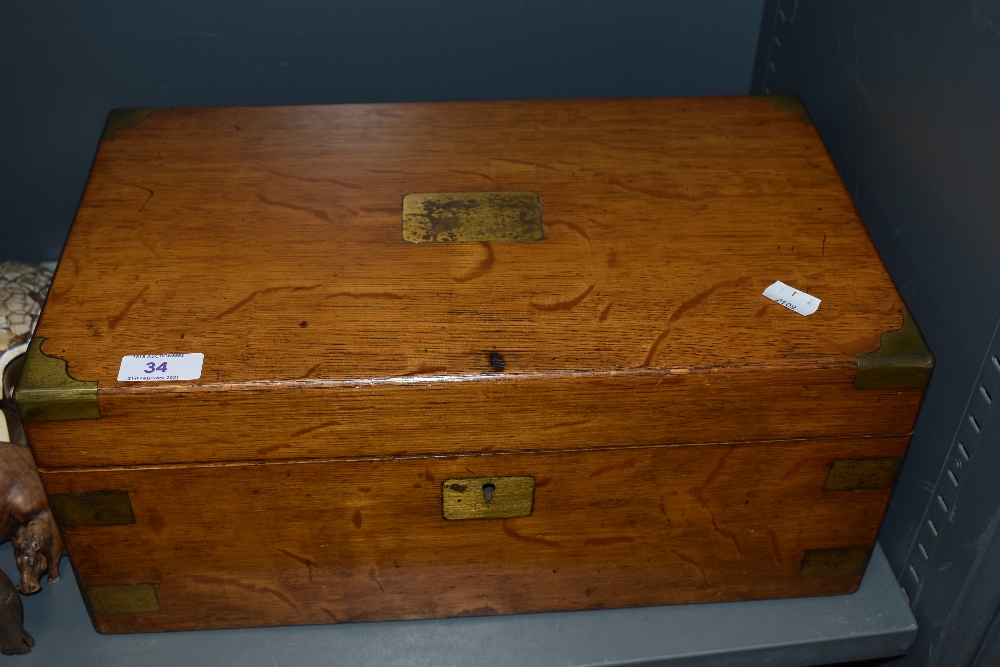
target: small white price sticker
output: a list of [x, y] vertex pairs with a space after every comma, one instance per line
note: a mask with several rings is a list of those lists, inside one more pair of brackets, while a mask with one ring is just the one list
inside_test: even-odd
[[204, 359], [204, 353], [186, 353], [184, 354], [131, 355], [123, 356], [118, 376], [118, 382], [166, 381], [193, 380], [200, 378]]
[[793, 311], [805, 316], [813, 314], [818, 308], [822, 300], [789, 286], [777, 280], [762, 293], [765, 297], [780, 304]]

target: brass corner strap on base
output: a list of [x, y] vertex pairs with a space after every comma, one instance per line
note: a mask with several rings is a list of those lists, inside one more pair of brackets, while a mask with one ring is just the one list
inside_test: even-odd
[[809, 550], [805, 552], [800, 569], [800, 577], [853, 576], [858, 577], [863, 576], [872, 553], [872, 548], [864, 546], [857, 547], [835, 548]]
[[890, 489], [894, 486], [902, 460], [900, 456], [899, 457], [838, 459], [831, 462], [827, 478], [824, 485], [824, 492]]
[[926, 386], [934, 366], [935, 360], [908, 310], [902, 309], [904, 321], [900, 329], [886, 332], [882, 334], [880, 347], [874, 352], [857, 354], [858, 368], [854, 384], [856, 389], [918, 388]]
[[141, 584], [131, 584], [80, 586], [86, 604], [93, 614], [144, 613], [161, 611], [155, 585], [147, 583]]
[[33, 338], [29, 345], [18, 382], [13, 393], [13, 401], [23, 421], [40, 421], [82, 419], [95, 419], [101, 417], [97, 397], [98, 382], [79, 381], [69, 376], [67, 362], [60, 358], [47, 355], [40, 349], [45, 338]]
[[49, 505], [58, 525], [62, 528], [128, 525], [135, 524], [135, 517], [127, 490], [111, 490], [90, 492], [48, 495]]

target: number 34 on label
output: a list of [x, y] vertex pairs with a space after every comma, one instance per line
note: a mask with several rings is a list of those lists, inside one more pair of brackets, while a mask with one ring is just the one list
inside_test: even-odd
[[171, 381], [194, 380], [200, 378], [205, 354], [199, 353], [183, 353], [185, 354], [129, 355], [123, 357], [117, 379], [121, 382]]

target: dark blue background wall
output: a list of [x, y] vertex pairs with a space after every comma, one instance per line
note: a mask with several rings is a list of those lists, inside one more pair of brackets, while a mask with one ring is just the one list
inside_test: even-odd
[[201, 0], [3, 3], [0, 7], [0, 259], [55, 260], [71, 223], [107, 111], [115, 107], [305, 104], [350, 102], [745, 94], [748, 90], [764, 0], [441, 0], [207, 1]]
[[1000, 425], [992, 416], [1000, 402], [1000, 340], [995, 336], [1000, 318], [1000, 0], [770, 0], [755, 80], [761, 92], [794, 92], [803, 98], [880, 252], [938, 360], [880, 540], [910, 600], [921, 630], [905, 664], [951, 666], [1000, 664]]

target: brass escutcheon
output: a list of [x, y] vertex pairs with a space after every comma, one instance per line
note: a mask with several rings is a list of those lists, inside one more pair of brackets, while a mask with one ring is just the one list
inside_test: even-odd
[[532, 476], [503, 476], [450, 479], [444, 481], [442, 487], [443, 517], [449, 520], [526, 517], [532, 513], [535, 481]]

